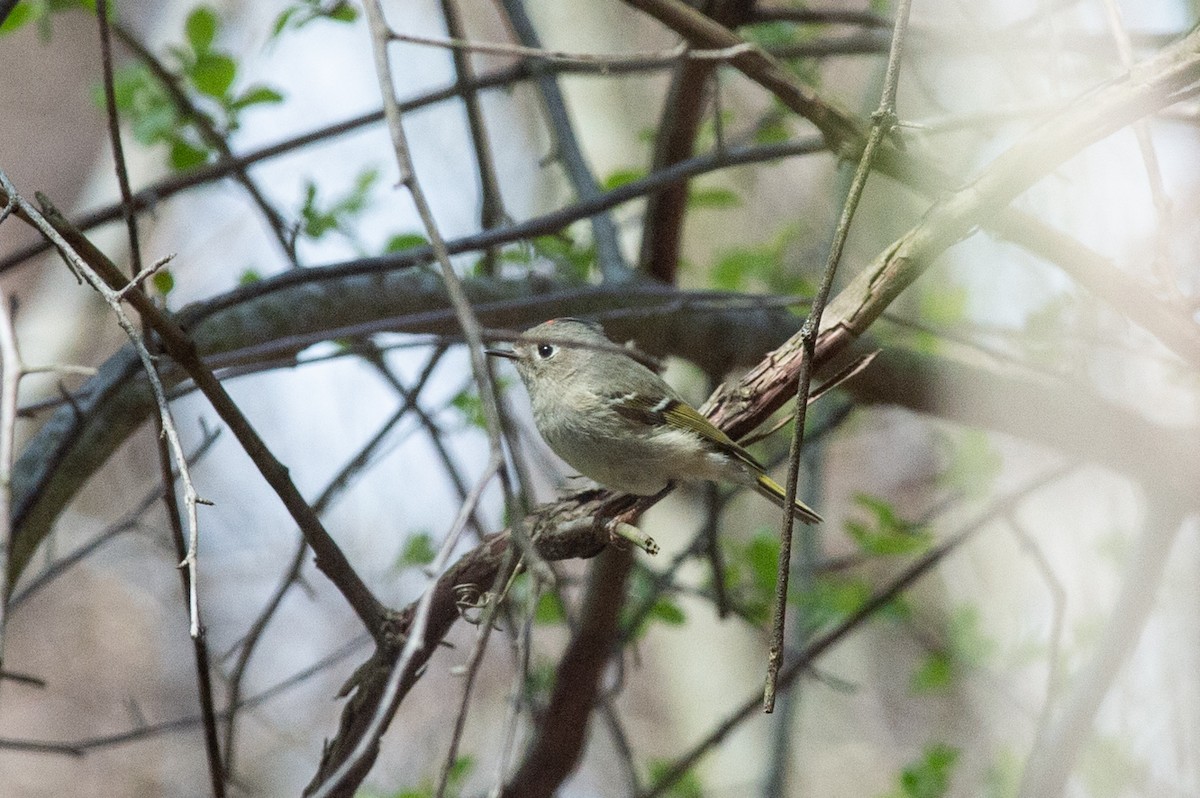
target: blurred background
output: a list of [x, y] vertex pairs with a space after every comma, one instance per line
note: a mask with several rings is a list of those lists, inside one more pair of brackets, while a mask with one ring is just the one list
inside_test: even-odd
[[[760, 499], [698, 485], [679, 488], [642, 520], [664, 551], [635, 557], [623, 636], [605, 677], [581, 766], [559, 791], [562, 796], [1192, 796], [1200, 794], [1197, 496], [1197, 105], [1183, 98], [1074, 153], [1012, 204], [1068, 241], [1049, 247], [987, 224], [939, 256], [863, 336], [880, 360], [812, 407], [800, 492], [828, 521], [798, 532], [789, 639], [798, 652], [944, 543], [934, 568], [831, 646], [783, 695], [775, 713], [736, 722], [682, 778], [654, 793], [655, 780], [762, 689], [779, 519]], [[632, 313], [638, 288], [621, 289], [621, 269], [689, 291], [725, 291], [781, 299], [810, 296], [818, 283], [853, 168], [821, 147], [779, 158], [767, 148], [815, 141], [815, 129], [726, 63], [689, 82], [674, 52], [680, 37], [624, 2], [384, 2], [395, 32], [608, 56], [608, 66], [481, 51], [465, 59], [479, 77], [527, 63], [558, 66], [505, 75], [475, 95], [487, 147], [481, 153], [461, 94], [406, 111], [405, 125], [417, 174], [448, 241], [548, 214], [645, 177], [664, 165], [665, 131], [689, 133], [680, 158], [746, 152], [746, 162], [698, 175], [676, 223], [641, 196], [588, 220], [454, 256], [463, 278], [504, 309], [502, 328], [520, 329], [556, 315], [588, 315], [666, 359], [666, 378], [697, 405], [801, 327], [805, 303], [748, 319], [692, 322], [679, 304]], [[289, 270], [318, 269], [416, 247], [427, 237], [398, 176], [359, 4], [120, 2], [114, 5], [116, 84], [131, 186], [149, 201], [139, 218], [142, 260], [174, 256], [152, 288], [171, 311], [216, 299]], [[139, 422], [79, 484], [10, 591], [3, 668], [41, 681], [0, 680], [0, 782], [6, 795], [209, 795], [187, 613], [161, 502], [154, 426]], [[489, 450], [465, 348], [422, 322], [421, 300], [376, 314], [388, 322], [266, 353], [227, 347], [216, 360], [230, 392], [313, 503], [377, 434], [380, 439], [321, 515], [365, 584], [390, 608], [413, 602], [429, 582], [423, 571], [484, 468]], [[348, 604], [302, 552], [294, 523], [203, 397], [178, 384], [172, 407], [202, 497], [199, 584], [219, 710], [242, 700], [233, 732], [221, 724], [231, 795], [299, 795], [338, 724], [338, 690], [371, 649]], [[970, 182], [1013, 145], [1076, 111], [1193, 28], [1198, 10], [1188, 0], [975, 2], [915, 1], [899, 82], [897, 138], [912, 157], [937, 164], [952, 184], [930, 193], [875, 174], [855, 218], [836, 284], [843, 288], [944, 198]], [[130, 258], [103, 107], [96, 15], [74, 4], [21, 1], [0, 31], [0, 168], [25, 199], [42, 191], [73, 221], [110, 209], [87, 235], [124, 269]], [[559, 564], [560, 601], [523, 579], [478, 674], [451, 794], [484, 795], [520, 757], [549, 692], [590, 562]], [[868, 124], [883, 85], [894, 2], [699, 4], [786, 63], [791, 77]], [[108, 309], [15, 217], [0, 224], [0, 287], [12, 300], [22, 362], [103, 367], [127, 342]], [[475, 627], [460, 622], [397, 713], [362, 795], [430, 795], [449, 746]], [[579, 484], [536, 436], [516, 374], [497, 368], [534, 504]], [[463, 79], [446, 47], [395, 41], [390, 50], [399, 100], [418, 99]], [[58, 407], [98, 377], [34, 373], [21, 381], [18, 457]], [[234, 155], [258, 154], [243, 181], [224, 175], [187, 181], [224, 157], [161, 89], [145, 55], [172, 72]], [[493, 479], [459, 552], [513, 520]], [[301, 564], [245, 664], [246, 636], [298, 558]], [[753, 450], [777, 467], [786, 457], [791, 425]], [[613, 289], [583, 310], [569, 300], [589, 285]], [[724, 567], [715, 578], [708, 538], [715, 533]], [[415, 384], [420, 412], [397, 413]], [[262, 152], [315, 131], [313, 141]], [[696, 108], [691, 127], [671, 114]]]

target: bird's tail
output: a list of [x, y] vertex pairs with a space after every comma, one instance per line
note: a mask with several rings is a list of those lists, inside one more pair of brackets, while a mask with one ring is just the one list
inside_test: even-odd
[[[757, 475], [756, 490], [782, 508], [785, 497], [785, 491], [780, 485], [764, 474]], [[808, 524], [822, 523], [823, 519], [820, 515], [801, 501], [796, 500], [795, 505], [796, 515], [799, 519]]]

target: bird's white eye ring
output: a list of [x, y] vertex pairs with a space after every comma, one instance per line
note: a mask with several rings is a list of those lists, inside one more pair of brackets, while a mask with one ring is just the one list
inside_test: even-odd
[[543, 343], [538, 345], [537, 344], [536, 352], [540, 358], [545, 359], [553, 355], [555, 351], [555, 347], [550, 344]]

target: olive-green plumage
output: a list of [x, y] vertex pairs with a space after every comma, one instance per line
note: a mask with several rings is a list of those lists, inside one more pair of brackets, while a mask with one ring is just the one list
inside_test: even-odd
[[[781, 507], [786, 496], [783, 488], [766, 475], [760, 462], [685, 402], [664, 380], [613, 344], [597, 325], [572, 318], [550, 320], [523, 333], [510, 351], [489, 349], [487, 353], [512, 359], [530, 396], [535, 424], [551, 449], [580, 473], [612, 489], [640, 495], [653, 495], [675, 482], [705, 480], [748, 485]], [[818, 523], [823, 519], [804, 503], [796, 501], [796, 514], [805, 523]]]

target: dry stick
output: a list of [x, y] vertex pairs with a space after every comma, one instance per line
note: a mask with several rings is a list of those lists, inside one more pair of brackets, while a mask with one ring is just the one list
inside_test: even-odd
[[[15, 608], [47, 586], [73, 566], [122, 533], [139, 527], [141, 516], [147, 512], [152, 505], [162, 500], [164, 493], [163, 485], [159, 484], [156, 488], [149, 490], [123, 518], [107, 526], [88, 542], [81, 545], [70, 553], [52, 561], [35, 577], [28, 580], [19, 592], [14, 593], [9, 604], [10, 609]], [[206, 431], [202, 441], [188, 456], [188, 463], [194, 465], [205, 455], [219, 437], [219, 431]], [[172, 481], [178, 477], [177, 472], [172, 471]]]
[[[234, 435], [299, 527], [316, 554], [317, 565], [329, 577], [373, 635], [382, 636], [386, 611], [362, 581], [291, 480], [287, 469], [271, 452], [211, 370], [200, 358], [188, 334], [139, 290], [128, 290], [124, 296], [157, 333], [166, 352], [190, 377]], [[86, 268], [89, 275], [98, 273], [102, 290], [114, 294], [113, 288], [127, 289], [128, 281], [105, 255], [80, 234], [43, 198], [49, 220], [49, 235], [69, 263]], [[44, 222], [40, 214], [23, 200], [19, 200], [21, 210]], [[147, 373], [153, 385], [162, 387], [152, 369]], [[195, 494], [189, 479], [185, 477], [186, 496]]]
[[[207, 765], [214, 798], [225, 798], [224, 774], [215, 716], [209, 655], [199, 611], [197, 592], [196, 539], [186, 542], [175, 491], [171, 454], [160, 418], [157, 428], [156, 445], [163, 488], [162, 495], [178, 561], [188, 563], [188, 568], [178, 568], [183, 594], [193, 612], [193, 629], [199, 631], [191, 635], [199, 701], [202, 714]], [[106, 116], [130, 250], [130, 270], [136, 281], [142, 270], [140, 241], [120, 131], [118, 110], [115, 95], [111, 41], [107, 0], [97, 0], [96, 13], [99, 29]], [[157, 349], [150, 335], [147, 322], [142, 320], [142, 333], [150, 348]]]
[[[455, 86], [460, 89], [465, 109], [480, 182], [480, 227], [485, 230], [497, 226], [507, 218], [495, 165], [493, 150], [489, 140], [478, 92], [468, 86], [474, 81], [474, 71], [467, 53], [459, 49], [453, 49], [452, 56], [455, 74]], [[448, 34], [455, 39], [464, 39], [464, 30], [457, 5], [458, 0], [441, 0], [441, 7]], [[493, 247], [484, 252], [482, 263], [482, 273], [489, 276], [495, 274], [497, 253]]]
[[[576, 137], [561, 89], [554, 74], [546, 69], [546, 63], [538, 61], [531, 68], [542, 98], [557, 158], [561, 163], [572, 187], [579, 198], [586, 201], [601, 194], [596, 180]], [[621, 252], [618, 232], [610, 215], [597, 213], [591, 219], [597, 266], [604, 282], [625, 282], [633, 275]], [[523, 0], [501, 0], [500, 4], [513, 30], [522, 44], [536, 48], [541, 47], [536, 31], [524, 7]]]
[[[17, 346], [16, 337], [11, 315], [8, 295], [0, 289], [0, 381], [0, 672], [3, 668], [5, 634], [9, 607], [8, 562], [12, 535], [11, 516], [12, 468], [14, 456], [16, 416], [19, 384], [23, 374], [23, 366]], [[14, 192], [7, 203], [10, 208], [14, 203]], [[0, 220], [8, 214], [7, 206]]]
[[[302, 539], [293, 558], [276, 589], [238, 645], [241, 649], [229, 679], [229, 694], [225, 743], [227, 773], [232, 774], [234, 766], [234, 745], [237, 719], [236, 710], [239, 703], [242, 683], [251, 658], [264, 632], [280, 606], [285, 596], [302, 572], [308, 544]], [[374, 455], [386, 440], [390, 432], [408, 412], [417, 408], [417, 399], [446, 349], [437, 348], [396, 412], [379, 427], [375, 434], [339, 471], [329, 482], [313, 504], [314, 513], [323, 513], [348, 487], [354, 476], [365, 469]]]
[[777, 683], [784, 656], [787, 594], [791, 563], [792, 535], [799, 470], [816, 342], [822, 315], [828, 300], [850, 226], [869, 173], [876, 150], [895, 122], [895, 101], [899, 75], [899, 66], [912, 0], [900, 0], [897, 6], [895, 25], [879, 109], [872, 115], [872, 125], [836, 229], [821, 284], [800, 334], [803, 351], [798, 378], [794, 433], [791, 448], [785, 494], [783, 522], [780, 534], [780, 553], [774, 599], [774, 614], [763, 705], [764, 712], [771, 713], [774, 708]]
[[[467, 340], [472, 369], [480, 394], [491, 452], [488, 464], [459, 513], [431, 570], [443, 570], [459, 533], [470, 517], [484, 488], [503, 466], [500, 416], [495, 390], [483, 353], [481, 330], [458, 277], [453, 270], [445, 244], [414, 170], [406, 138], [387, 51], [389, 30], [378, 0], [365, 1], [376, 72], [399, 172], [399, 183], [408, 190], [429, 239], [458, 322]], [[312, 793], [315, 798], [323, 798], [340, 789], [340, 782], [365, 759], [376, 744], [394, 708], [393, 703], [409, 663], [422, 645], [434, 594], [435, 578], [431, 576], [431, 582], [424, 591], [400, 656], [392, 666], [384, 691], [367, 725], [350, 753]], [[508, 483], [504, 483], [507, 507], [515, 507]], [[505, 557], [511, 561], [511, 548]], [[514, 540], [520, 541], [520, 536], [514, 533]]]
[[[198, 606], [195, 591], [195, 548], [198, 537], [197, 506], [201, 501], [192, 482], [187, 462], [153, 358], [146, 347], [145, 342], [122, 307], [122, 301], [130, 284], [115, 266], [104, 257], [101, 263], [96, 257], [91, 259], [97, 268], [87, 261], [54, 225], [34, 207], [18, 195], [5, 175], [0, 172], [0, 183], [15, 201], [18, 211], [45, 236], [51, 240], [75, 273], [87, 281], [106, 301], [116, 316], [119, 324], [129, 337], [147, 375], [159, 411], [162, 433], [166, 438], [184, 486], [185, 502], [191, 546], [181, 566], [189, 569], [193, 588], [189, 596], [191, 631], [192, 638], [199, 634]], [[140, 297], [146, 306], [161, 318], [161, 312], [139, 291], [135, 290], [127, 294], [132, 298]], [[145, 310], [139, 306], [138, 311], [146, 318]], [[96, 268], [109, 272], [102, 276]]]

